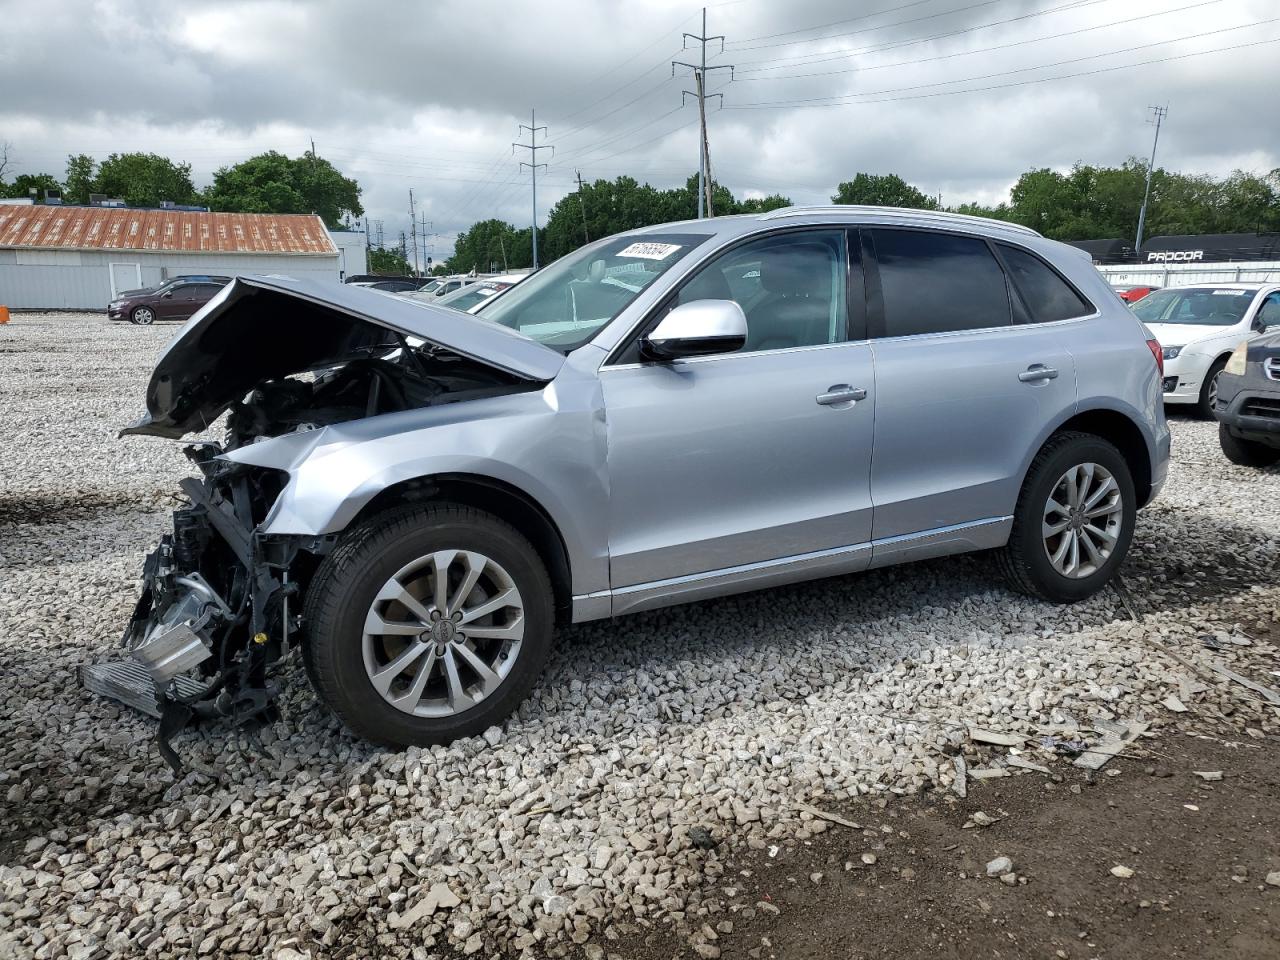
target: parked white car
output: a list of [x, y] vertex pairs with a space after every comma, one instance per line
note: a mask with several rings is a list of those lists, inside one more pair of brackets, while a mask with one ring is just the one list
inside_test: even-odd
[[484, 279], [458, 290], [434, 299], [435, 303], [468, 313], [475, 314], [502, 293], [526, 278], [530, 274], [508, 274]]
[[1173, 287], [1157, 290], [1131, 306], [1133, 311], [1144, 322], [1161, 345], [1164, 361], [1163, 395], [1165, 404], [1193, 404], [1204, 417], [1211, 417], [1217, 394], [1217, 380], [1234, 348], [1269, 329], [1280, 329], [1280, 284], [1223, 283]]

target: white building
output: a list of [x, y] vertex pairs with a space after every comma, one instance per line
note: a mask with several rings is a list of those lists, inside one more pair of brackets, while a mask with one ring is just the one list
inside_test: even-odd
[[121, 290], [152, 286], [178, 275], [280, 274], [340, 280], [343, 255], [318, 215], [244, 214], [170, 210], [44, 205], [0, 206], [0, 303], [12, 309], [102, 309]]

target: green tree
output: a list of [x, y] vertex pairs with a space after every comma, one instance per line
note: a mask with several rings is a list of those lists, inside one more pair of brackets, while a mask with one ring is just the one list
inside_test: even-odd
[[211, 209], [221, 211], [269, 213], [316, 213], [332, 228], [337, 228], [346, 216], [359, 216], [363, 214], [360, 198], [361, 189], [355, 180], [344, 176], [325, 159], [317, 157], [309, 151], [294, 160], [273, 150], [229, 167], [224, 167], [215, 172], [213, 183], [205, 195]]
[[62, 189], [62, 185], [53, 175], [41, 173], [42, 174], [19, 174], [10, 184], [0, 183], [0, 197], [9, 198], [25, 198], [30, 196], [30, 189], [35, 188], [37, 192], [36, 197], [38, 201], [43, 199], [43, 191], [47, 189]]
[[68, 155], [66, 170], [66, 193], [64, 198], [68, 203], [88, 204], [90, 193], [96, 192], [97, 162], [92, 157], [85, 154]]
[[900, 207], [931, 210], [939, 209], [937, 200], [927, 195], [895, 174], [878, 175], [859, 172], [853, 180], [840, 183], [831, 199], [833, 203]]
[[405, 276], [411, 274], [411, 268], [406, 258], [400, 250], [373, 247], [368, 250], [368, 269], [369, 273], [400, 276]]
[[792, 199], [776, 193], [760, 198], [745, 198], [738, 204], [735, 212], [745, 214], [762, 213], [784, 208], [793, 205]]
[[163, 200], [181, 204], [195, 203], [199, 198], [191, 179], [191, 165], [186, 163], [176, 163], [168, 158], [148, 153], [113, 154], [99, 164], [94, 182], [95, 192], [122, 199], [130, 206], [145, 207], [158, 207]]

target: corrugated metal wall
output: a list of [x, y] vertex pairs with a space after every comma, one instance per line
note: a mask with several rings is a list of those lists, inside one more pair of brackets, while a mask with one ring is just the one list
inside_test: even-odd
[[[279, 274], [316, 279], [339, 280], [339, 256], [242, 255], [79, 251], [54, 252], [65, 259], [50, 263], [39, 262], [38, 251], [0, 250], [0, 303], [12, 309], [67, 309], [104, 310], [111, 297], [110, 264], [129, 264], [126, 268], [117, 267], [117, 276], [135, 277], [134, 263], [141, 270], [142, 286], [150, 286], [179, 275], [190, 274]], [[75, 255], [79, 264], [68, 261], [69, 255]], [[134, 286], [132, 280], [123, 286]]]

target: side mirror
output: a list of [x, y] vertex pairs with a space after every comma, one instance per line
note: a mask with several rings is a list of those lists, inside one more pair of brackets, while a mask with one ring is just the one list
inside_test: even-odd
[[1257, 332], [1262, 333], [1266, 332], [1269, 328], [1269, 324], [1263, 320], [1261, 316], [1255, 316], [1251, 324], [1252, 329]]
[[745, 344], [748, 331], [746, 317], [740, 305], [731, 300], [698, 300], [677, 306], [666, 315], [641, 343], [641, 356], [648, 360], [670, 360], [685, 357], [734, 352]]
[[162, 293], [161, 298], [167, 299], [172, 298], [173, 292], [170, 290]]

